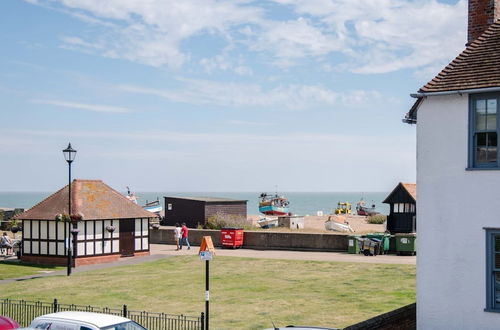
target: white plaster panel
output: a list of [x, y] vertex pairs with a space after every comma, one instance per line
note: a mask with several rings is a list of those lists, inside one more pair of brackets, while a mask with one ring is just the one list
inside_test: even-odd
[[115, 239], [117, 240], [113, 240], [113, 244], [112, 251], [114, 253], [118, 253], [119, 251], [119, 240]]
[[85, 240], [85, 226], [86, 222], [78, 222], [77, 225], [78, 230], [79, 228], [79, 232], [77, 236], [77, 240], [80, 241]]
[[94, 244], [90, 242], [87, 242], [86, 245], [86, 254], [89, 255], [93, 255], [94, 253]]
[[111, 241], [104, 241], [104, 253], [111, 253]]
[[31, 253], [34, 254], [39, 254], [39, 246], [38, 241], [34, 241], [36, 242], [32, 242], [32, 249]]
[[94, 239], [94, 222], [92, 221], [87, 221], [85, 222], [86, 230], [86, 238], [87, 240]]
[[23, 223], [23, 237], [24, 239], [28, 239], [31, 238], [31, 233], [30, 235], [31, 229], [31, 221], [29, 220], [24, 220]]
[[486, 296], [485, 232], [482, 227], [500, 227], [500, 222], [496, 215], [500, 210], [500, 190], [498, 186], [500, 179], [500, 171], [466, 171], [468, 156], [468, 94], [448, 96], [437, 96], [425, 98], [418, 112], [417, 137], [417, 229], [418, 237], [417, 280], [417, 329], [495, 329], [500, 321], [500, 314], [484, 312]]
[[56, 255], [56, 242], [49, 242], [48, 250], [48, 254], [51, 255]]
[[102, 229], [103, 222], [101, 221], [96, 221], [96, 226], [95, 235], [96, 239], [101, 239], [103, 234], [103, 230]]
[[82, 256], [85, 255], [85, 244], [84, 242], [81, 242], [77, 243], [77, 252], [78, 256]]
[[135, 219], [135, 236], [138, 237], [136, 236], [141, 236], [142, 231], [141, 230], [141, 224], [142, 220], [140, 219]]
[[143, 236], [147, 236], [148, 234], [149, 219], [142, 219], [142, 227], [143, 225], [142, 230], [143, 228], [142, 234]]
[[147, 250], [149, 249], [148, 242], [148, 238], [142, 238], [143, 244], [143, 250]]
[[40, 243], [40, 251], [39, 253], [43, 255], [49, 254], [48, 253], [48, 246], [47, 242], [43, 241], [41, 242]]
[[60, 255], [65, 255], [66, 253], [65, 249], [64, 242], [58, 242], [57, 245], [57, 254]]
[[37, 220], [33, 220], [32, 223], [32, 238], [37, 239], [39, 238], [39, 221]]
[[64, 240], [65, 238], [65, 233], [64, 229], [65, 227], [65, 223], [61, 222], [57, 222], [57, 239], [60, 240]]
[[113, 227], [114, 225], [116, 229], [115, 230], [112, 235], [113, 238], [117, 238], [119, 237], [120, 227], [119, 220], [114, 220], [113, 223]]
[[25, 240], [23, 244], [23, 253], [28, 254], [32, 253], [31, 252], [31, 244], [30, 244], [31, 242], [27, 240]]
[[48, 232], [48, 238], [51, 239], [56, 239], [56, 228], [57, 222], [55, 221], [49, 221], [48, 223], [49, 227]]
[[47, 221], [40, 221], [40, 232], [39, 234], [40, 238], [45, 239], [47, 239], [48, 235], [47, 230]]
[[135, 238], [135, 249], [136, 251], [141, 250], [142, 250], [141, 245], [141, 239], [139, 238]]
[[103, 253], [102, 242], [103, 241], [97, 241], [95, 244], [95, 254], [101, 254]]
[[[110, 238], [111, 237], [111, 233], [110, 233], [105, 229], [103, 234], [104, 234], [105, 239], [106, 238]], [[104, 223], [104, 228], [106, 228], [106, 227], [111, 225], [111, 221], [109, 220], [105, 220]], [[116, 229], [115, 230], [116, 232]]]

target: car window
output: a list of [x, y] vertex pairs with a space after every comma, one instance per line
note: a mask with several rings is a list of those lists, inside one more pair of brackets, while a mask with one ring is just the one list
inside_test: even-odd
[[33, 328], [38, 329], [49, 329], [51, 325], [51, 322], [41, 322], [33, 324], [29, 327]]
[[94, 329], [84, 326], [80, 326], [80, 330], [94, 330]]
[[126, 322], [114, 325], [101, 328], [101, 330], [146, 330], [145, 328], [136, 323], [132, 321], [127, 321], [129, 322]]

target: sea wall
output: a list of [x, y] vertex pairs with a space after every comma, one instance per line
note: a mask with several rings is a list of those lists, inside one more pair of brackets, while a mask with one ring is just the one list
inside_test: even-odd
[[[347, 251], [347, 236], [343, 234], [317, 233], [303, 233], [263, 231], [245, 231], [243, 248], [259, 249], [292, 250], [315, 251]], [[220, 235], [220, 230], [189, 229], [189, 240], [191, 245], [200, 245], [203, 236], [211, 236], [215, 246], [221, 246]], [[159, 230], [150, 230], [150, 242], [153, 244], [175, 244], [173, 229], [162, 227]]]

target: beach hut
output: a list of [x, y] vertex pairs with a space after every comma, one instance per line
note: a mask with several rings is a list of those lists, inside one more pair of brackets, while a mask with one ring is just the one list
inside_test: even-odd
[[75, 266], [113, 261], [126, 256], [134, 256], [149, 255], [149, 223], [156, 215], [147, 211], [104, 183], [100, 180], [74, 180], [71, 184], [71, 216], [68, 215], [68, 185], [48, 197], [28, 210], [14, 217], [22, 222], [22, 260], [31, 263], [58, 265], [67, 265], [67, 242], [76, 235], [76, 242], [73, 246], [72, 252]]
[[199, 225], [204, 225], [209, 218], [217, 214], [221, 214], [246, 219], [247, 217], [247, 200], [238, 200], [225, 198], [209, 197], [164, 197], [165, 203], [165, 225], [175, 225], [175, 223], [186, 223], [187, 227], [195, 228]]
[[383, 203], [390, 204], [390, 213], [387, 218], [387, 230], [393, 233], [411, 233], [416, 232], [416, 184], [410, 183], [399, 183], [383, 202]]

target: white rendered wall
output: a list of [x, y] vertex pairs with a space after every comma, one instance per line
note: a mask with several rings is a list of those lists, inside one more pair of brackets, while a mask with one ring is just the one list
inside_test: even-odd
[[448, 96], [435, 96], [425, 99], [418, 111], [417, 138], [417, 212], [418, 216], [417, 295], [417, 329], [500, 329], [500, 313], [485, 312], [486, 289], [485, 234], [483, 227], [500, 227], [500, 170], [478, 171], [466, 171], [468, 155], [468, 94]]

